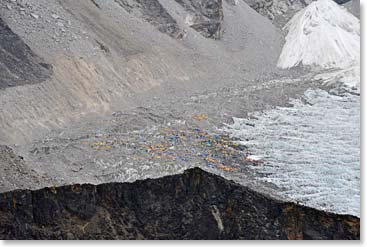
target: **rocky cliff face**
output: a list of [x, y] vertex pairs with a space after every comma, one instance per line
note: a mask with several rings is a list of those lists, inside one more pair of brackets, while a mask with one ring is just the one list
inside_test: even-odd
[[345, 7], [354, 15], [359, 18], [360, 18], [360, 1], [358, 0], [353, 0], [349, 1], [345, 3], [344, 4]]
[[[243, 0], [251, 7], [256, 11], [262, 15], [270, 19], [273, 23], [279, 27], [281, 27], [298, 11], [302, 9], [308, 5], [314, 0]], [[333, 0], [339, 4], [343, 4], [351, 0]]]
[[[275, 23], [281, 25], [289, 19], [294, 13], [310, 4], [314, 0], [259, 0], [261, 1], [255, 0], [243, 0], [247, 3], [255, 10], [262, 15], [267, 17]], [[280, 22], [279, 24], [276, 22]]]
[[158, 0], [115, 0], [121, 7], [125, 9], [128, 13], [133, 14], [138, 17], [142, 17], [146, 21], [158, 28], [158, 30], [171, 36], [175, 38], [182, 37], [182, 31], [175, 20], [160, 3]]
[[[188, 0], [175, 0], [188, 14], [186, 17], [186, 23], [189, 27], [198, 32], [207, 38], [220, 39], [222, 33], [223, 15], [223, 11], [222, 0], [202, 0], [198, 1]], [[175, 38], [182, 39], [186, 32], [184, 28], [179, 26], [177, 22], [167, 10], [160, 2], [159, 0], [114, 0], [128, 12], [142, 18], [149, 23], [158, 28], [158, 30]]]
[[26, 45], [18, 35], [14, 33], [4, 21], [0, 17], [0, 76], [0, 90], [5, 88], [41, 82], [48, 78], [52, 73], [52, 66], [46, 63], [31, 50], [29, 46]]
[[0, 194], [0, 239], [359, 239], [360, 220], [352, 216], [331, 214], [291, 203], [276, 201], [230, 181], [196, 168], [187, 171], [183, 174], [151, 180], [138, 181], [133, 183], [90, 185], [76, 185], [57, 188], [47, 188], [36, 191], [17, 191]]
[[220, 39], [223, 31], [223, 11], [222, 0], [201, 0], [197, 1], [191, 0], [174, 0], [179, 4], [190, 14], [186, 18], [186, 23], [190, 25], [190, 27], [202, 34], [204, 37], [216, 39]]

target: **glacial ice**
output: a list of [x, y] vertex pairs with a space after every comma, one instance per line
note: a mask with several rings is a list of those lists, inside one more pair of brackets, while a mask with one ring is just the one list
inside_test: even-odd
[[262, 158], [264, 165], [253, 167], [262, 175], [258, 179], [273, 183], [279, 187], [279, 194], [309, 206], [337, 213], [360, 216], [360, 57], [360, 25], [359, 20], [342, 7], [331, 0], [317, 0], [296, 14], [284, 28], [288, 31], [285, 44], [278, 62], [278, 67], [286, 69], [301, 65], [310, 66], [315, 74], [314, 80], [320, 81], [320, 85], [329, 85], [335, 88], [328, 92], [321, 89], [308, 89], [300, 99], [291, 99], [289, 107], [279, 107], [263, 112], [253, 112], [248, 119], [233, 118], [233, 125], [227, 125], [224, 130], [228, 132], [233, 136], [241, 139], [241, 143], [247, 145], [253, 154]]
[[333, 212], [344, 214], [360, 215], [360, 114], [359, 97], [348, 93], [344, 95], [332, 95], [322, 89], [308, 89], [302, 99], [294, 99], [290, 101], [291, 107], [278, 107], [269, 111], [252, 113], [248, 119], [234, 118], [233, 125], [228, 126], [224, 129], [233, 136], [241, 139], [243, 144], [247, 145], [253, 154], [261, 157], [264, 162], [263, 166], [257, 166], [252, 168], [265, 175], [259, 179], [276, 184], [280, 189], [279, 194], [309, 206]]

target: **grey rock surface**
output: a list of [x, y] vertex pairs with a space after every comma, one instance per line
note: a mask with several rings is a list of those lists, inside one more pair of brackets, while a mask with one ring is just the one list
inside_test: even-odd
[[44, 177], [42, 179], [42, 175], [38, 173], [31, 167], [25, 162], [23, 157], [19, 156], [8, 146], [0, 145], [0, 184], [1, 190], [5, 191], [9, 191], [15, 188], [23, 189], [32, 187], [40, 183], [41, 179], [45, 180]]
[[358, 0], [353, 0], [349, 1], [345, 3], [344, 4], [345, 7], [354, 15], [359, 18], [360, 18], [360, 1]]
[[182, 31], [178, 25], [176, 21], [166, 10], [160, 3], [159, 0], [114, 0], [129, 13], [135, 14], [136, 16], [141, 17], [152, 25], [157, 27], [162, 33], [166, 33], [171, 36], [177, 38], [182, 37]]

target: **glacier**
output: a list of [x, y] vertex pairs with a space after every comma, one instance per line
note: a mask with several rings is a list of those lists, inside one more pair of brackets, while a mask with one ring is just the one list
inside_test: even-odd
[[263, 165], [251, 167], [263, 175], [258, 178], [263, 181], [270, 182], [278, 186], [280, 195], [303, 204], [309, 206], [332, 212], [360, 216], [360, 115], [359, 96], [350, 94], [342, 95], [332, 95], [322, 89], [309, 89], [301, 99], [292, 99], [290, 103], [291, 107], [280, 107], [264, 112], [254, 112], [246, 119], [234, 118], [234, 123], [224, 128], [231, 136], [241, 139], [241, 143], [247, 146], [252, 153], [263, 160]]
[[247, 118], [233, 118], [233, 124], [224, 126], [223, 130], [232, 136], [240, 139], [240, 143], [247, 146], [253, 156], [262, 161], [260, 165], [251, 167], [261, 175], [257, 178], [261, 181], [273, 183], [278, 187], [279, 195], [302, 204], [331, 212], [360, 216], [360, 30], [359, 20], [341, 6], [331, 0], [317, 0], [299, 12], [288, 22], [284, 28], [288, 32], [285, 43], [278, 61], [278, 67], [288, 69], [302, 65], [310, 68], [313, 75], [312, 80], [319, 82], [319, 87], [307, 89], [302, 97], [290, 100], [287, 107], [277, 107], [261, 112], [255, 112], [248, 114]]

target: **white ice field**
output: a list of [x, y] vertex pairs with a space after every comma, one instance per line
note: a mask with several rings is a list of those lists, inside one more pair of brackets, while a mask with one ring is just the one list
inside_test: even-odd
[[262, 166], [253, 166], [257, 171], [264, 174], [258, 178], [278, 185], [280, 194], [308, 206], [332, 212], [360, 216], [360, 62], [360, 28], [359, 20], [331, 0], [318, 0], [296, 14], [286, 26], [288, 33], [285, 45], [278, 62], [278, 66], [285, 69], [293, 67], [301, 64], [311, 66], [321, 84], [344, 83], [345, 93], [332, 93], [319, 89], [308, 89], [303, 98], [290, 100], [290, 107], [277, 107], [269, 111], [252, 113], [248, 119], [233, 118], [234, 124], [225, 128], [232, 136], [240, 138], [244, 144], [249, 147], [253, 155], [257, 156], [265, 162]]
[[278, 107], [270, 111], [253, 113], [249, 119], [242, 119], [234, 118], [234, 124], [226, 128], [232, 135], [241, 139], [243, 144], [247, 145], [253, 154], [260, 157], [265, 163], [261, 166], [252, 167], [266, 176], [258, 178], [273, 183], [280, 187], [280, 194], [306, 205], [332, 212], [360, 216], [360, 115], [359, 96], [351, 95], [338, 96], [330, 94], [322, 90], [308, 90], [302, 100], [292, 100], [293, 107]]

